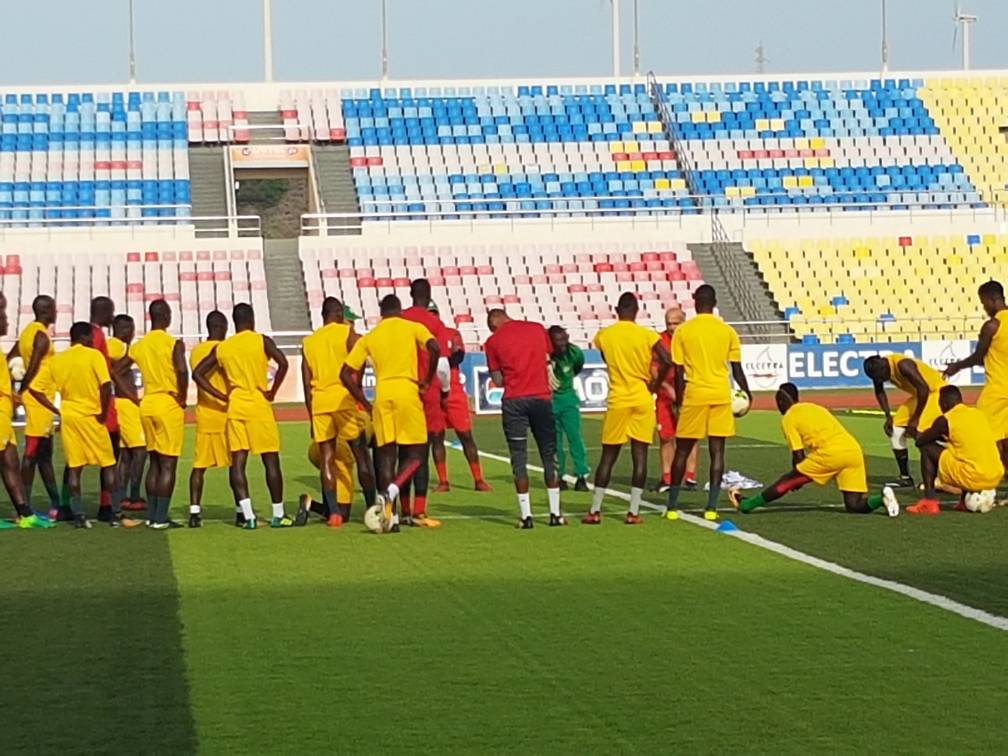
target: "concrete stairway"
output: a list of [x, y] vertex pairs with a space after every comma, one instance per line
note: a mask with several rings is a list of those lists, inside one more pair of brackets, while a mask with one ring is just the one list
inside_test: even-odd
[[[269, 289], [269, 305], [273, 331], [310, 331], [310, 322], [302, 266], [298, 255], [298, 239], [264, 239], [264, 267]], [[276, 342], [280, 345], [289, 345], [299, 343], [300, 338], [278, 337]]]
[[[227, 215], [227, 184], [225, 175], [224, 148], [195, 146], [189, 148], [189, 156], [192, 208], [192, 215], [200, 217], [213, 216], [218, 217]], [[196, 222], [197, 228], [224, 227], [224, 221], [210, 222]]]
[[[312, 149], [314, 153], [320, 197], [325, 213], [359, 213], [360, 209], [351, 169], [349, 147], [345, 145], [314, 145]], [[330, 222], [330, 235], [360, 234], [359, 222], [353, 218]]]

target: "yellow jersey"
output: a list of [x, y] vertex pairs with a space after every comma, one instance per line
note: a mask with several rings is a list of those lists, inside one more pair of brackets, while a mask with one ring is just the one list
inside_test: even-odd
[[619, 321], [599, 331], [594, 340], [594, 344], [602, 353], [608, 369], [609, 387], [607, 406], [613, 408], [624, 408], [651, 404], [653, 400], [649, 387], [651, 378], [652, 348], [661, 339], [658, 333], [630, 321]]
[[105, 357], [98, 350], [79, 344], [74, 344], [68, 349], [54, 356], [50, 367], [54, 388], [61, 396], [60, 410], [63, 417], [97, 417], [101, 412], [101, 387], [111, 381]]
[[858, 442], [828, 410], [818, 405], [805, 402], [796, 402], [782, 417], [781, 426], [782, 432], [790, 450], [794, 451], [805, 450], [811, 452], [853, 447], [860, 449]]
[[901, 354], [889, 354], [885, 358], [889, 364], [890, 370], [890, 380], [895, 387], [908, 394], [913, 395], [917, 394], [914, 387], [898, 370], [899, 364], [905, 360], [909, 360], [916, 366], [918, 371], [932, 393], [943, 387], [946, 383], [939, 372], [921, 360]]
[[340, 373], [349, 352], [347, 345], [351, 332], [349, 324], [343, 323], [330, 323], [323, 326], [310, 335], [304, 338], [302, 346], [303, 356], [311, 372], [311, 404], [313, 412], [326, 413], [354, 409], [356, 404], [340, 380]]
[[740, 341], [736, 331], [713, 314], [699, 314], [677, 327], [672, 339], [672, 360], [674, 364], [682, 366], [685, 372], [686, 389], [682, 405], [721, 405], [731, 403], [731, 385], [729, 375], [729, 363], [741, 361]]
[[[55, 354], [55, 350], [51, 337], [47, 352], [42, 358], [37, 375], [32, 379], [31, 387], [51, 400], [55, 394], [52, 384], [50, 369], [51, 360]], [[48, 327], [38, 321], [33, 321], [24, 328], [18, 338], [18, 344], [19, 354], [24, 363], [25, 369], [27, 369], [34, 351], [34, 342], [38, 332], [49, 336]]]
[[399, 317], [389, 317], [383, 319], [369, 332], [359, 339], [345, 360], [345, 364], [355, 371], [362, 369], [367, 359], [371, 359], [375, 374], [377, 395], [406, 390], [416, 391], [418, 380], [418, 365], [416, 349], [425, 348], [428, 341], [435, 338], [425, 326]]
[[228, 405], [227, 416], [232, 419], [246, 421], [266, 416], [272, 417], [271, 405], [263, 393], [269, 388], [268, 381], [269, 361], [265, 352], [263, 335], [251, 330], [247, 330], [235, 334], [218, 345], [216, 349], [216, 357], [226, 380], [231, 389]]
[[129, 348], [126, 343], [116, 337], [112, 336], [107, 339], [107, 348], [109, 359], [113, 361], [123, 359], [129, 352]]
[[[225, 431], [227, 411], [227, 404], [219, 401], [202, 390], [197, 388], [197, 403], [195, 413], [198, 433], [221, 433]], [[223, 342], [216, 340], [207, 340], [196, 345], [191, 351], [189, 361], [190, 366], [193, 371], [213, 350]], [[208, 379], [212, 386], [226, 395], [228, 390], [226, 379], [219, 365], [209, 374]]]
[[985, 414], [976, 408], [960, 403], [944, 414], [949, 430], [946, 448], [959, 460], [974, 468], [974, 472], [999, 478], [1003, 470], [995, 435]]
[[1008, 309], [996, 313], [994, 318], [999, 322], [999, 326], [992, 340], [984, 360], [985, 378], [984, 392], [995, 395], [1008, 397]]
[[175, 397], [178, 393], [178, 382], [173, 361], [173, 353], [177, 340], [162, 328], [151, 331], [131, 346], [129, 354], [140, 370], [143, 380], [145, 398], [158, 394], [165, 394]]
[[6, 418], [8, 422], [6, 428], [10, 428], [9, 422], [13, 415], [13, 390], [11, 378], [9, 370], [0, 370], [0, 402], [0, 417]]

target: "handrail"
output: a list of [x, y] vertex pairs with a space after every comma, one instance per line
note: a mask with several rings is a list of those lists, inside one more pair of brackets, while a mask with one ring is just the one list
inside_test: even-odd
[[73, 218], [0, 219], [0, 236], [42, 232], [54, 235], [64, 231], [80, 233], [81, 229], [105, 231], [115, 230], [136, 231], [147, 231], [153, 227], [164, 228], [174, 227], [191, 230], [195, 237], [231, 238], [261, 237], [261, 218], [257, 215], [238, 215], [204, 216], [177, 215], [168, 216], [125, 218], [89, 216]]

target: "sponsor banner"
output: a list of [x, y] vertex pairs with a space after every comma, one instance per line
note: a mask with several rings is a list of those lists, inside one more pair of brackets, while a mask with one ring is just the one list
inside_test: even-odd
[[258, 145], [230, 146], [230, 160], [235, 168], [288, 168], [307, 167], [310, 162], [310, 149], [308, 145], [265, 144]]
[[921, 354], [921, 343], [902, 343], [872, 344], [787, 345], [787, 378], [799, 387], [811, 389], [822, 388], [871, 387], [871, 382], [865, 375], [862, 368], [863, 361], [867, 356], [900, 353], [919, 358]]
[[773, 344], [759, 345], [743, 344], [742, 349], [742, 366], [748, 380], [750, 389], [755, 391], [775, 390], [781, 383], [788, 381], [788, 344]]
[[[604, 363], [588, 361], [588, 352], [584, 369], [574, 378], [574, 388], [580, 400], [580, 408], [582, 412], [600, 412], [605, 410], [609, 386], [608, 374]], [[474, 397], [474, 408], [477, 414], [492, 414], [500, 412], [503, 390], [493, 385], [487, 368], [485, 364], [473, 366], [473, 384], [476, 390]]]
[[[973, 353], [977, 342], [969, 340], [935, 340], [922, 342], [922, 360], [937, 370], [942, 371], [951, 363], [963, 359]], [[984, 372], [982, 367], [961, 371], [949, 381], [954, 384], [960, 386], [981, 385], [984, 381]]]

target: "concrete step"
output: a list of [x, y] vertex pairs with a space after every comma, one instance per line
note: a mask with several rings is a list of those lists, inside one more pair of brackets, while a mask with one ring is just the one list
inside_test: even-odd
[[[189, 149], [192, 214], [199, 217], [213, 216], [218, 217], [227, 215], [227, 186], [223, 148], [196, 146]], [[204, 222], [197, 222], [197, 226], [209, 227], [214, 224]]]
[[[332, 144], [313, 146], [321, 201], [325, 211], [329, 213], [360, 213], [360, 207], [351, 169], [349, 147], [344, 144]], [[346, 231], [341, 233], [360, 234], [359, 223], [356, 219], [348, 219], [342, 222], [330, 223], [331, 227], [346, 226]], [[338, 236], [341, 231], [335, 231]]]
[[[269, 306], [273, 329], [277, 331], [309, 331], [310, 322], [303, 271], [298, 254], [298, 239], [264, 239], [264, 255], [263, 259], [266, 277], [269, 284]], [[280, 346], [295, 344], [299, 339], [291, 337], [276, 339]]]

